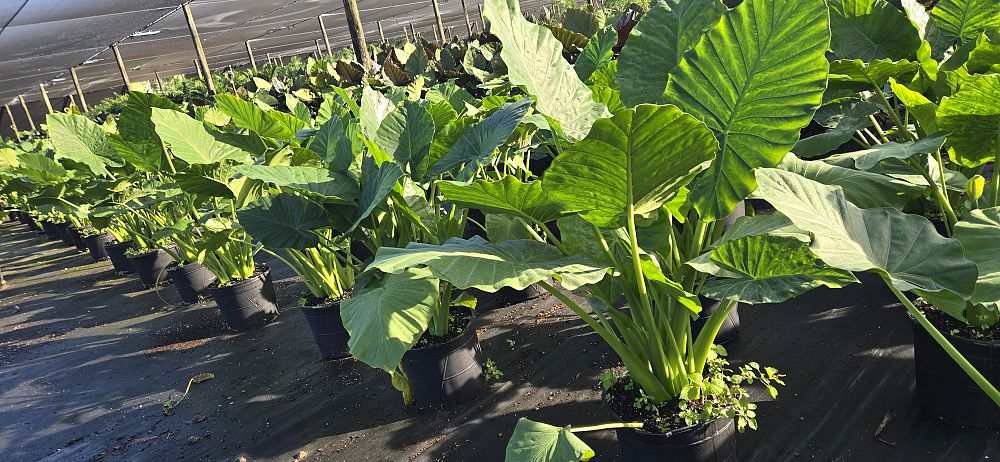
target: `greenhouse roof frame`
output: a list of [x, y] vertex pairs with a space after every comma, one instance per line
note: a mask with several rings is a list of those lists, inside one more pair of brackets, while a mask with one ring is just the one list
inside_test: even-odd
[[[84, 93], [121, 87], [122, 82], [111, 47], [117, 44], [133, 82], [154, 80], [154, 72], [163, 77], [181, 74], [196, 74], [195, 53], [181, 8], [184, 0], [9, 0], [0, 4], [0, 105], [16, 106], [18, 94], [30, 101], [41, 100], [38, 84], [44, 84], [50, 99], [63, 98], [75, 92], [69, 69], [76, 66]], [[249, 65], [244, 42], [253, 40], [256, 60], [263, 61], [267, 55], [284, 56], [308, 53], [315, 50], [315, 39], [322, 39], [317, 16], [324, 15], [333, 50], [348, 46], [350, 40], [341, 0], [191, 0], [190, 4], [212, 69]], [[375, 21], [381, 21], [388, 39], [403, 36], [402, 27], [411, 25], [428, 37], [435, 23], [431, 0], [358, 0], [366, 37], [370, 41], [379, 39]], [[439, 0], [444, 24], [458, 35], [466, 34], [461, 0]], [[466, 0], [472, 22], [481, 24], [478, 8], [484, 0]], [[547, 1], [524, 0], [521, 5], [527, 10], [537, 9]]]

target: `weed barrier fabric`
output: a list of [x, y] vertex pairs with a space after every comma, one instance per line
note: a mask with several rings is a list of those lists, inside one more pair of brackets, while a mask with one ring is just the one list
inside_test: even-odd
[[[270, 260], [281, 313], [278, 322], [238, 336], [224, 330], [212, 301], [183, 307], [174, 290], [138, 290], [133, 278], [116, 279], [108, 262], [93, 263], [92, 259], [27, 230], [23, 224], [0, 224], [0, 262], [8, 283], [0, 297], [0, 460], [219, 460], [286, 461], [305, 450], [311, 460], [396, 461], [400, 460], [499, 461], [518, 417], [579, 426], [609, 422], [611, 414], [599, 399], [599, 375], [616, 362], [609, 349], [576, 316], [549, 296], [483, 314], [478, 324], [484, 357], [494, 359], [504, 378], [470, 403], [427, 413], [402, 406], [384, 373], [352, 360], [322, 361], [295, 303], [303, 288], [290, 269]], [[840, 460], [851, 461], [979, 461], [1000, 456], [1000, 433], [964, 431], [928, 418], [915, 403], [911, 329], [905, 313], [875, 279], [866, 279], [864, 284], [837, 291], [815, 291], [786, 304], [749, 307], [741, 312], [741, 336], [727, 347], [734, 361], [751, 358], [788, 374], [778, 400], [758, 404], [760, 431], [736, 435], [738, 461]], [[613, 430], [582, 435], [604, 461], [618, 457]], [[195, 386], [170, 417], [163, 415], [162, 402], [178, 396], [190, 378], [207, 371], [216, 378]]]

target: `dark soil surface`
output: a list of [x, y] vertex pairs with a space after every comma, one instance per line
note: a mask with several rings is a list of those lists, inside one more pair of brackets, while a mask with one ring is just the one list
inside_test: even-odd
[[[474, 402], [431, 412], [404, 407], [387, 374], [352, 360], [321, 361], [296, 302], [304, 287], [289, 269], [270, 261], [282, 312], [275, 322], [249, 333], [227, 333], [211, 300], [184, 307], [172, 287], [139, 291], [133, 277], [117, 278], [108, 262], [94, 263], [90, 256], [28, 231], [24, 225], [0, 225], [0, 265], [8, 283], [0, 292], [0, 461], [239, 461], [292, 461], [304, 450], [307, 461], [499, 461], [517, 418], [527, 417], [557, 425], [591, 425], [612, 421], [600, 394], [600, 373], [618, 363], [608, 347], [571, 312], [550, 296], [480, 314], [475, 324], [485, 356], [494, 360], [504, 377]], [[738, 435], [739, 461], [979, 461], [1000, 459], [1000, 434], [960, 430], [923, 415], [915, 399], [910, 325], [905, 313], [877, 280], [837, 291], [818, 290], [787, 304], [741, 307], [741, 337], [727, 348], [734, 366], [751, 359], [777, 368], [788, 377], [777, 401], [758, 403], [759, 431]], [[596, 461], [616, 460], [618, 450], [613, 430], [581, 435], [597, 452]], [[192, 386], [189, 396], [165, 417], [162, 405], [168, 398], [177, 401], [191, 377], [210, 372], [215, 378]], [[753, 391], [762, 402], [766, 393]]]
[[437, 336], [432, 335], [426, 331], [417, 342], [414, 348], [426, 348], [447, 343], [452, 340], [457, 338], [463, 334], [470, 325], [473, 320], [473, 311], [467, 308], [451, 308], [449, 316], [448, 330], [445, 335]]
[[929, 305], [922, 301], [918, 301], [914, 305], [921, 310], [932, 324], [936, 327], [943, 333], [957, 336], [969, 339], [990, 342], [1000, 342], [1000, 323], [985, 329], [980, 329], [960, 321], [940, 310]]

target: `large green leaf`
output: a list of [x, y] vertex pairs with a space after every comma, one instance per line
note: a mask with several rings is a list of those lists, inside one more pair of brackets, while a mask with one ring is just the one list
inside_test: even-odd
[[568, 208], [557, 200], [545, 194], [540, 181], [524, 183], [511, 174], [497, 181], [477, 180], [470, 184], [443, 181], [437, 183], [440, 192], [446, 201], [468, 208], [476, 208], [487, 213], [504, 214], [518, 217], [528, 222], [546, 223], [577, 211]]
[[234, 171], [249, 178], [266, 182], [281, 187], [291, 188], [321, 196], [325, 202], [340, 203], [351, 203], [359, 196], [359, 187], [357, 181], [342, 174], [332, 172], [324, 168], [320, 168], [304, 166], [262, 165], [242, 165], [235, 167]]
[[165, 109], [181, 110], [176, 104], [169, 100], [154, 94], [133, 91], [129, 93], [128, 101], [121, 114], [118, 121], [118, 130], [121, 137], [118, 143], [112, 136], [112, 143], [122, 156], [131, 164], [146, 171], [155, 172], [167, 165], [166, 156], [162, 142], [155, 131], [155, 126], [150, 118], [154, 107]]
[[705, 31], [717, 23], [726, 9], [719, 0], [659, 0], [650, 8], [631, 32], [628, 40], [619, 57], [617, 79], [621, 93], [621, 100], [627, 107], [645, 103], [661, 103], [669, 75], [681, 60], [684, 52], [695, 46]]
[[838, 288], [856, 281], [851, 272], [833, 268], [825, 264], [810, 251], [808, 243], [795, 238], [766, 235], [758, 235], [727, 241], [711, 252], [711, 260], [727, 273], [736, 276], [709, 280], [703, 288], [701, 294], [717, 300], [731, 299], [750, 304], [783, 302], [815, 288], [823, 286]]
[[506, 447], [505, 456], [505, 462], [574, 462], [590, 460], [595, 454], [589, 446], [572, 433], [570, 427], [556, 427], [524, 418], [520, 418]]
[[794, 154], [790, 154], [778, 165], [781, 169], [795, 173], [814, 181], [824, 184], [841, 186], [848, 200], [852, 203], [862, 208], [889, 207], [900, 209], [923, 195], [924, 187], [879, 174], [830, 164], [822, 161], [809, 161], [798, 159]]
[[955, 94], [943, 100], [936, 114], [940, 128], [951, 133], [948, 138], [948, 145], [951, 149], [953, 160], [966, 167], [975, 167], [990, 161], [995, 161], [1000, 150], [1000, 74], [971, 75]]
[[484, 163], [488, 163], [494, 150], [510, 137], [531, 106], [532, 102], [531, 98], [525, 98], [512, 103], [507, 103], [484, 120], [466, 129], [461, 136], [443, 157], [436, 162], [429, 173], [436, 175], [450, 171], [461, 166], [465, 165], [467, 170], [475, 171]]
[[357, 228], [364, 219], [368, 218], [376, 208], [386, 203], [386, 198], [404, 175], [402, 169], [395, 163], [387, 161], [377, 166], [372, 157], [365, 157], [362, 166], [362, 175], [361, 192], [358, 202], [357, 214], [354, 218], [353, 226], [345, 232], [350, 232]]
[[365, 86], [362, 93], [362, 97], [359, 112], [359, 120], [363, 133], [370, 138], [374, 138], [384, 119], [395, 109], [396, 105], [380, 92], [369, 87]]
[[635, 214], [649, 213], [659, 208], [708, 165], [718, 148], [718, 143], [704, 124], [673, 106], [640, 105], [616, 115], [612, 118], [599, 120], [587, 138], [573, 145], [555, 159], [543, 178], [543, 191], [571, 209], [585, 211], [584, 218], [599, 226], [618, 228], [623, 224], [630, 207]]
[[192, 118], [183, 113], [168, 109], [152, 108], [151, 119], [155, 125], [156, 132], [163, 141], [168, 144], [174, 156], [190, 164], [216, 164], [228, 159], [238, 159], [247, 157], [247, 153], [236, 147], [219, 141], [208, 130], [203, 123]]
[[460, 289], [474, 288], [490, 292], [509, 287], [520, 290], [554, 276], [558, 277], [565, 288], [572, 290], [584, 285], [596, 283], [603, 279], [608, 267], [593, 264], [578, 256], [565, 256], [556, 248], [548, 244], [533, 240], [514, 240], [493, 244], [476, 236], [469, 240], [453, 238], [440, 245], [411, 243], [405, 248], [381, 247], [370, 267], [389, 273], [398, 273], [414, 267], [426, 267], [438, 278], [448, 281]]
[[894, 79], [890, 79], [889, 82], [894, 96], [905, 106], [911, 117], [916, 123], [916, 130], [919, 136], [923, 137], [935, 133], [939, 131], [936, 115], [938, 106], [921, 93], [914, 91], [899, 83]]
[[895, 78], [912, 73], [919, 68], [919, 63], [906, 60], [894, 61], [887, 59], [883, 59], [867, 62], [857, 59], [850, 60], [844, 59], [831, 62], [830, 73], [831, 86], [838, 85], [864, 90], [869, 90], [873, 87], [882, 88], [890, 78]]
[[974, 292], [970, 302], [975, 303], [1000, 303], [1000, 258], [996, 258], [1000, 252], [1000, 207], [970, 211], [955, 227], [954, 237], [961, 243], [966, 257], [976, 263], [979, 273]]
[[69, 173], [63, 166], [45, 155], [33, 152], [19, 154], [18, 159], [18, 165], [16, 172], [27, 177], [35, 183], [46, 184], [62, 183], [66, 180]]
[[269, 248], [289, 248], [302, 250], [314, 247], [321, 242], [314, 230], [325, 228], [331, 225], [323, 207], [302, 197], [287, 192], [275, 195], [261, 197], [237, 212], [239, 223], [253, 238]]
[[828, 66], [825, 55], [830, 39], [827, 7], [822, 0], [748, 0], [727, 13], [682, 60], [672, 74], [665, 92], [666, 99], [703, 121], [715, 132], [720, 144], [720, 151], [711, 168], [695, 182], [692, 190], [695, 206], [704, 219], [721, 219], [729, 215], [736, 205], [755, 189], [754, 167], [774, 167], [797, 142], [800, 130], [808, 124], [821, 101], [826, 85]]
[[430, 113], [418, 103], [405, 101], [383, 120], [375, 135], [374, 142], [399, 164], [409, 166], [410, 171], [414, 171], [428, 154], [434, 137], [435, 129], [434, 121]]
[[416, 343], [429, 326], [434, 308], [438, 302], [439, 290], [439, 281], [430, 276], [427, 270], [414, 269], [396, 274], [387, 275], [375, 286], [366, 288], [342, 303], [341, 316], [344, 326], [350, 334], [349, 346], [352, 354], [361, 361], [371, 366], [388, 371], [396, 369], [405, 353]]
[[799, 140], [792, 149], [799, 157], [810, 158], [826, 154], [839, 148], [852, 139], [856, 131], [872, 126], [869, 116], [879, 112], [879, 108], [874, 104], [858, 100], [845, 100], [825, 105], [818, 110], [814, 118], [819, 124], [829, 129], [825, 132]]
[[510, 82], [514, 85], [521, 86], [537, 100], [537, 107], [539, 111], [557, 121], [568, 137], [579, 140], [586, 136], [596, 120], [609, 115], [606, 108], [592, 99], [591, 93], [562, 54], [563, 48], [548, 29], [525, 20], [521, 13], [518, 0], [485, 0], [484, 14], [490, 25], [490, 32], [497, 36], [503, 44], [501, 56], [508, 69]]
[[306, 123], [292, 115], [273, 110], [265, 111], [256, 105], [233, 95], [220, 94], [215, 97], [218, 108], [226, 114], [232, 117], [233, 121], [237, 126], [251, 130], [264, 137], [283, 139], [292, 139], [298, 131], [306, 127]]
[[585, 82], [589, 80], [592, 74], [598, 69], [613, 61], [614, 57], [614, 52], [613, 48], [617, 44], [618, 38], [617, 32], [613, 26], [609, 26], [596, 33], [582, 50], [574, 66], [575, 71], [581, 80]]
[[982, 32], [994, 33], [1000, 30], [1000, 8], [995, 0], [940, 0], [931, 11], [933, 22], [940, 34], [945, 46], [956, 43], [962, 45], [968, 42], [974, 42]]
[[880, 59], [903, 59], [912, 57], [922, 41], [918, 30], [903, 11], [883, 0], [828, 0], [830, 8], [830, 21], [832, 33], [831, 49], [840, 59], [858, 59], [868, 62]]
[[829, 163], [842, 166], [852, 166], [861, 170], [871, 170], [882, 162], [889, 159], [908, 159], [916, 155], [936, 153], [941, 149], [948, 135], [944, 133], [938, 133], [913, 142], [890, 142], [877, 145], [865, 150], [835, 155], [827, 159]]
[[48, 132], [54, 148], [57, 158], [66, 158], [85, 165], [94, 175], [111, 176], [107, 166], [118, 167], [122, 165], [121, 160], [109, 141], [107, 133], [103, 128], [84, 116], [80, 115], [64, 113], [53, 113], [48, 115], [46, 120]]
[[793, 173], [775, 169], [757, 169], [756, 174], [759, 186], [758, 195], [770, 203], [799, 228], [814, 235], [811, 250], [827, 264], [848, 271], [872, 271], [882, 274], [898, 289], [903, 291], [919, 289], [929, 292], [949, 290], [965, 298], [971, 296], [978, 272], [975, 264], [963, 257], [961, 244], [955, 240], [942, 237], [928, 220], [921, 216], [909, 215], [890, 208], [860, 209], [847, 200], [841, 188], [820, 184]]
[[970, 74], [980, 73], [984, 74], [1000, 72], [1000, 43], [997, 43], [998, 38], [991, 38], [984, 33], [977, 39], [975, 48], [970, 52], [966, 67]]
[[320, 156], [326, 164], [339, 173], [345, 174], [350, 170], [350, 166], [355, 162], [355, 153], [353, 147], [353, 140], [357, 139], [357, 134], [350, 129], [352, 125], [346, 120], [349, 116], [345, 113], [331, 113], [329, 119], [322, 125], [309, 143], [308, 148]]

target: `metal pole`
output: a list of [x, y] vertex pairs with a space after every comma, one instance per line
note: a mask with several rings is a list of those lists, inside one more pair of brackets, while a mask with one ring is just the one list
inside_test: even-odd
[[466, 0], [461, 0], [462, 10], [463, 8], [463, 13], [467, 27], [468, 35], [471, 37], [473, 34], [472, 26], [468, 10], [466, 3]]
[[245, 42], [245, 44], [247, 53], [253, 70], [257, 73], [258, 69], [253, 53], [252, 47], [249, 40]]
[[9, 106], [5, 105], [4, 108], [6, 111], [11, 123], [11, 127], [17, 140], [20, 141], [19, 129], [18, 128], [12, 112]]
[[81, 107], [85, 113], [89, 111], [81, 85], [78, 77], [77, 72], [75, 67], [69, 69], [70, 70], [73, 82], [78, 95], [80, 99]]
[[317, 16], [317, 17], [324, 42], [328, 53], [331, 58], [333, 58], [332, 49], [331, 43], [329, 37], [325, 23], [322, 15]]
[[192, 39], [197, 53], [200, 64], [204, 74], [203, 78], [205, 79], [209, 91], [212, 95], [216, 92], [214, 82], [210, 72], [210, 68], [197, 28], [196, 23], [190, 8], [190, 3], [184, 3], [183, 8], [184, 12]]
[[439, 42], [445, 42], [445, 30], [439, 6], [437, 0], [431, 0], [432, 5], [437, 27], [437, 34], [435, 35], [439, 37]]
[[383, 44], [386, 43], [386, 40], [382, 26], [381, 22], [380, 20], [376, 22], [376, 23], [380, 39]]
[[24, 95], [18, 95], [22, 108], [31, 127], [32, 131], [37, 132], [38, 130], [28, 109], [27, 104], [23, 96]]
[[111, 46], [117, 62], [122, 79], [126, 87], [126, 91], [130, 91], [131, 83], [122, 57], [117, 44]]
[[38, 85], [42, 99], [46, 107], [49, 115], [55, 112], [52, 106], [47, 93], [43, 84], [39, 83]]
[[366, 70], [370, 69], [370, 61], [368, 55], [365, 35], [356, 0], [344, 0], [345, 11], [355, 53], [358, 60]]

